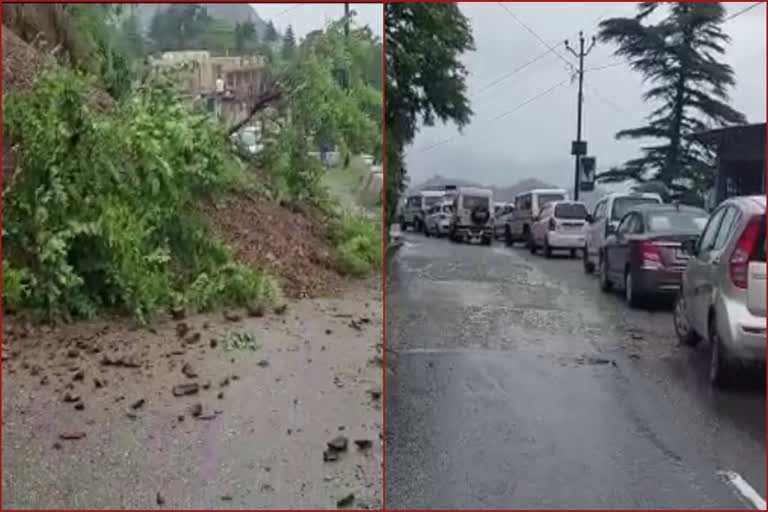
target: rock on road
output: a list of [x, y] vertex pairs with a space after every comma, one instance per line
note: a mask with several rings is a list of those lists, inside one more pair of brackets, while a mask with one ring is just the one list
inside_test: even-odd
[[695, 350], [677, 346], [669, 309], [630, 310], [619, 295], [602, 294], [594, 277], [584, 275], [579, 261], [564, 257], [548, 260], [518, 248], [470, 246], [405, 234], [405, 244], [388, 264], [386, 304], [387, 350], [386, 411], [386, 506], [390, 509], [516, 509], [524, 508], [749, 509], [755, 507], [721, 472], [736, 472], [759, 497], [765, 497], [766, 468], [765, 379], [758, 373], [741, 388], [725, 392], [711, 390], [706, 380], [707, 346]]
[[[151, 329], [130, 329], [117, 322], [107, 326], [76, 325], [45, 335], [12, 340], [7, 348], [17, 356], [7, 359], [4, 343], [2, 414], [2, 509], [10, 509], [228, 509], [336, 509], [338, 501], [351, 501], [351, 508], [380, 508], [382, 499], [382, 383], [381, 350], [382, 312], [380, 278], [336, 297], [295, 302], [282, 315], [269, 312], [263, 317], [250, 317], [242, 310], [191, 317], [179, 322], [156, 323]], [[227, 350], [224, 341], [228, 332], [253, 335], [257, 350]], [[328, 442], [340, 435], [348, 437], [350, 447], [333, 461], [323, 462]], [[120, 350], [136, 355], [120, 365], [105, 361]], [[358, 440], [366, 440], [365, 450], [355, 445]]]

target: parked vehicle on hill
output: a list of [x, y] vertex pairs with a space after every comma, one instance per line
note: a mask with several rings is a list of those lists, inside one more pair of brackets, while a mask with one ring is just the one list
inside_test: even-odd
[[400, 222], [402, 231], [406, 231], [409, 227], [418, 232], [423, 232], [426, 218], [426, 211], [433, 206], [442, 203], [445, 198], [445, 191], [417, 191], [408, 196], [405, 204]]
[[507, 245], [512, 245], [518, 242], [524, 242], [530, 247], [533, 242], [531, 228], [536, 219], [540, 214], [541, 210], [548, 204], [555, 201], [561, 201], [567, 199], [567, 194], [565, 190], [561, 189], [534, 189], [516, 196], [514, 202], [514, 211], [509, 217], [505, 231], [505, 240]]
[[453, 210], [453, 204], [450, 202], [444, 202], [442, 203], [431, 207], [427, 210], [427, 214], [425, 222], [425, 230], [424, 232], [426, 236], [431, 236], [433, 235], [439, 237], [449, 235], [451, 223], [451, 218]]
[[708, 212], [699, 208], [667, 204], [644, 204], [631, 209], [621, 220], [615, 232], [607, 237], [599, 271], [601, 290], [608, 291], [618, 284], [623, 289], [626, 301], [632, 307], [637, 307], [650, 298], [674, 297], [680, 289], [681, 277], [689, 258], [682, 249], [683, 244], [697, 239], [708, 220]]
[[607, 237], [616, 231], [619, 222], [629, 210], [642, 204], [662, 204], [661, 195], [654, 193], [632, 193], [612, 193], [605, 196], [598, 201], [593, 212], [588, 218], [588, 225], [586, 229], [584, 250], [582, 251], [584, 272], [591, 274], [599, 263]]
[[490, 189], [463, 187], [459, 187], [454, 200], [450, 231], [450, 237], [453, 242], [466, 241], [480, 241], [485, 245], [491, 245], [493, 236], [493, 210], [492, 205], [493, 193]]
[[499, 202], [494, 203], [494, 238], [498, 240], [503, 238], [506, 230], [506, 225], [511, 216], [514, 211], [514, 207], [513, 203]]
[[695, 346], [701, 339], [707, 339], [711, 346], [709, 378], [711, 383], [717, 386], [727, 386], [738, 373], [739, 364], [745, 362], [766, 362], [766, 196], [744, 196], [726, 199], [712, 214], [700, 238], [695, 242], [688, 242], [682, 247], [690, 257], [674, 307], [674, 324], [677, 335], [682, 343]]
[[573, 201], [555, 201], [546, 205], [534, 222], [531, 228], [532, 236], [532, 242], [529, 247], [534, 254], [540, 246], [548, 259], [555, 250], [568, 250], [572, 257], [576, 257], [576, 251], [581, 249], [584, 245], [584, 229], [588, 212], [584, 203]]

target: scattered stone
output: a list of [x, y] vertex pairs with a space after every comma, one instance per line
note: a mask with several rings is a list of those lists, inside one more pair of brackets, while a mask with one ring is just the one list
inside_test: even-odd
[[382, 393], [380, 389], [372, 389], [368, 390], [369, 395], [370, 393], [371, 398], [375, 400], [380, 400], [381, 396]]
[[348, 494], [337, 501], [337, 507], [340, 508], [344, 508], [348, 507], [353, 504], [355, 497], [353, 493]]
[[183, 414], [179, 414], [177, 417], [178, 422], [183, 422], [185, 420], [185, 416]]
[[199, 384], [195, 383], [190, 383], [188, 384], [182, 384], [174, 386], [172, 390], [174, 396], [183, 396], [187, 395], [196, 394], [199, 392]]
[[86, 437], [86, 433], [84, 432], [67, 432], [59, 434], [59, 438], [62, 440], [78, 440], [82, 439]]
[[221, 387], [225, 387], [229, 386], [230, 382], [230, 378], [228, 377], [219, 382]]
[[226, 311], [224, 314], [224, 318], [228, 321], [233, 322], [237, 322], [241, 320], [241, 316], [238, 314], [234, 312], [230, 311]]
[[181, 306], [178, 306], [171, 309], [170, 313], [173, 320], [181, 320], [185, 318], [186, 317], [186, 313], [185, 308]]
[[77, 395], [72, 394], [69, 392], [65, 392], [65, 393], [63, 397], [63, 401], [67, 403], [72, 403], [80, 401], [80, 397]]
[[104, 387], [105, 383], [105, 382], [98, 378], [95, 378], [93, 382], [96, 389], [100, 389]]
[[132, 409], [137, 410], [141, 408], [145, 405], [145, 399], [143, 398], [139, 398], [141, 399], [136, 400], [131, 406]]
[[202, 335], [198, 330], [190, 335], [186, 338], [185, 337], [185, 342], [188, 344], [194, 344], [198, 343], [201, 339]]
[[134, 420], [139, 418], [139, 415], [137, 413], [130, 411], [126, 413], [126, 417], [127, 417], [130, 419]]
[[39, 375], [42, 370], [42, 368], [38, 365], [33, 365], [30, 369], [30, 375], [35, 376]]
[[63, 446], [60, 442], [56, 441], [58, 442], [54, 442], [52, 446], [54, 450], [59, 450], [63, 448]]
[[210, 389], [211, 385], [211, 381], [209, 380], [204, 383], [203, 383], [202, 387], [205, 391], [206, 390]]
[[80, 410], [78, 411], [84, 410], [85, 407], [83, 402], [77, 402], [76, 404], [75, 402], [74, 409], [76, 410]]
[[260, 304], [253, 304], [255, 305], [250, 305], [246, 307], [247, 314], [251, 317], [255, 317], [258, 318], [263, 317], [265, 313], [264, 306]]
[[232, 501], [233, 498], [232, 497], [228, 495], [221, 496], [221, 498], [224, 501]]
[[232, 375], [231, 378], [232, 381], [237, 381], [239, 380], [239, 376], [237, 375]]
[[197, 415], [197, 419], [202, 420], [211, 420], [216, 419], [217, 415], [215, 411], [213, 412], [207, 412], [198, 416]]
[[67, 351], [67, 357], [71, 358], [75, 358], [79, 357], [79, 351], [76, 349], [72, 348]]
[[222, 391], [223, 392], [219, 392], [217, 396], [218, 399], [223, 399], [224, 397], [224, 392]]
[[338, 460], [338, 452], [337, 452], [330, 450], [325, 450], [323, 453], [323, 461], [326, 462], [334, 462]]
[[629, 358], [633, 360], [639, 360], [641, 356], [639, 356], [641, 355], [636, 353], [632, 353], [628, 355]]
[[161, 506], [165, 504], [165, 499], [161, 493], [159, 492], [157, 492], [156, 497], [156, 504], [159, 506]]
[[341, 452], [347, 450], [348, 443], [348, 439], [344, 436], [338, 436], [327, 443], [329, 449], [334, 451]]
[[284, 315], [287, 310], [287, 304], [281, 304], [283, 305], [276, 306], [274, 309], [274, 313], [278, 315]]
[[47, 376], [43, 376], [41, 379], [40, 384], [41, 386], [45, 386], [49, 384], [49, 377]]
[[188, 362], [183, 365], [182, 370], [182, 374], [189, 378], [195, 378], [199, 375], [197, 373], [189, 362]]
[[630, 336], [632, 340], [642, 340], [645, 338], [641, 335], [636, 333], [631, 333]]
[[85, 376], [85, 374], [84, 370], [78, 370], [73, 376], [73, 381], [83, 381]]
[[203, 409], [202, 404], [198, 403], [196, 403], [190, 408], [190, 412], [193, 417], [199, 417], [202, 415]]
[[350, 321], [349, 326], [354, 329], [358, 331], [362, 331], [362, 326], [360, 322], [354, 319]]
[[218, 340], [216, 338], [212, 338], [210, 341], [210, 346], [213, 350], [214, 349], [216, 348], [218, 344]]
[[261, 359], [257, 364], [260, 367], [265, 368], [263, 367], [268, 367], [270, 364], [268, 360]]
[[369, 449], [371, 448], [373, 444], [371, 440], [363, 439], [358, 439], [360, 440], [355, 440], [354, 442], [358, 448], [358, 449], [363, 450]]
[[326, 335], [331, 335], [333, 331], [330, 329], [326, 329], [325, 332]]

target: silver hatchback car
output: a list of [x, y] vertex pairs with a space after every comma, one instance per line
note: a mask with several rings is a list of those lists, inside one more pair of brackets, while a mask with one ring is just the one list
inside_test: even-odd
[[761, 196], [733, 197], [725, 201], [712, 213], [704, 230], [698, 240], [686, 245], [683, 250], [689, 253], [690, 259], [682, 278], [682, 286], [674, 307], [674, 322], [677, 335], [682, 343], [693, 346], [703, 338], [710, 342], [711, 352], [709, 377], [712, 384], [726, 387], [738, 372], [738, 363], [747, 362], [765, 363], [766, 356], [766, 196]]

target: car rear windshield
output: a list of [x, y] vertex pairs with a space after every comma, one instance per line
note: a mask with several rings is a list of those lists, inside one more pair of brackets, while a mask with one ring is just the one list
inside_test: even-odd
[[762, 227], [759, 231], [759, 233], [751, 260], [753, 261], [766, 262], [766, 228], [765, 221], [763, 221]]
[[555, 208], [554, 215], [556, 218], [563, 219], [577, 219], [581, 220], [585, 219], [588, 213], [586, 207], [581, 204], [558, 204]]
[[560, 201], [566, 198], [561, 194], [543, 194], [538, 196], [538, 205], [541, 210], [546, 204], [556, 201]]
[[484, 208], [488, 209], [490, 201], [489, 197], [481, 196], [467, 196], [469, 195], [463, 197], [462, 203], [464, 209]]
[[612, 220], [620, 220], [630, 210], [638, 205], [647, 204], [659, 204], [658, 200], [653, 198], [633, 197], [623, 197], [615, 199], [613, 205]]
[[648, 231], [654, 233], [701, 233], [707, 223], [708, 217], [706, 212], [688, 212], [667, 211], [663, 212], [655, 212], [648, 214], [647, 220], [648, 226]]

